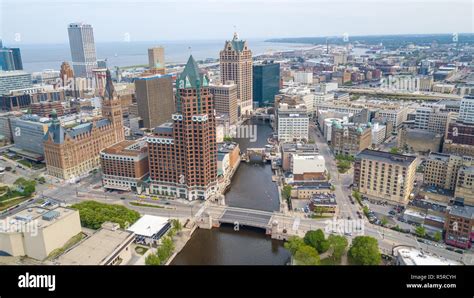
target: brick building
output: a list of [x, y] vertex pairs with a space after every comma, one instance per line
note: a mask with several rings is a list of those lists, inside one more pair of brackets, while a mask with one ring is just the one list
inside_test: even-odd
[[116, 94], [111, 78], [110, 71], [107, 72], [105, 91], [102, 103], [102, 118], [93, 122], [81, 124], [71, 128], [67, 129], [61, 126], [56, 113], [52, 113], [52, 123], [44, 138], [44, 151], [47, 169], [48, 174], [61, 179], [74, 180], [88, 173], [100, 165], [100, 151], [116, 143], [124, 140], [124, 130], [120, 100]]
[[153, 135], [147, 137], [149, 149], [150, 186], [150, 192], [158, 194], [184, 198], [189, 200], [202, 199], [207, 199], [217, 191], [217, 156], [216, 129], [213, 100], [209, 88], [209, 78], [200, 72], [194, 59], [191, 55], [184, 70], [179, 76], [176, 83], [177, 88], [176, 95], [176, 112], [172, 116], [172, 122], [165, 123], [155, 128]]

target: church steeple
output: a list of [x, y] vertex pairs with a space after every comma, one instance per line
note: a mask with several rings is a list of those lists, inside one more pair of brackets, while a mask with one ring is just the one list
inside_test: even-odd
[[111, 76], [110, 70], [108, 69], [107, 68], [106, 75], [106, 79], [104, 95], [104, 99], [113, 100], [117, 96], [113, 83]]

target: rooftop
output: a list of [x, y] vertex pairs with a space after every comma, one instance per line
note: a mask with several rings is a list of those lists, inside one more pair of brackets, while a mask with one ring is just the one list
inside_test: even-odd
[[156, 234], [160, 232], [169, 222], [168, 218], [164, 217], [149, 215], [145, 214], [136, 222], [130, 227], [129, 226], [128, 231], [134, 232], [135, 234], [140, 236], [151, 237]]
[[62, 265], [101, 265], [114, 251], [118, 249], [133, 236], [133, 232], [120, 229], [115, 229], [103, 228], [98, 231], [58, 258], [58, 262]]
[[103, 150], [102, 153], [109, 154], [123, 155], [130, 156], [138, 156], [142, 153], [143, 149], [146, 150], [146, 144], [144, 141], [140, 140], [126, 140], [121, 142], [120, 142], [113, 145]]
[[24, 231], [24, 227], [34, 224], [36, 227], [41, 229], [53, 224], [71, 214], [72, 214], [78, 211], [67, 208], [61, 207], [57, 207], [51, 210], [49, 209], [37, 206], [34, 206], [20, 211], [4, 219], [0, 220], [0, 233], [12, 233], [17, 232]]
[[401, 247], [396, 250], [398, 254], [399, 258], [401, 258], [403, 263], [406, 265], [463, 265], [456, 261], [444, 258], [434, 255], [426, 253], [414, 248], [410, 247]]
[[390, 153], [390, 152], [379, 151], [367, 149], [362, 150], [357, 156], [357, 158], [367, 159], [371, 160], [375, 160], [389, 163], [402, 165], [403, 166], [410, 166], [416, 159], [416, 157], [406, 155]]
[[474, 206], [465, 205], [463, 206], [456, 205], [452, 205], [449, 210], [449, 214], [452, 215], [456, 216], [470, 219], [474, 219]]

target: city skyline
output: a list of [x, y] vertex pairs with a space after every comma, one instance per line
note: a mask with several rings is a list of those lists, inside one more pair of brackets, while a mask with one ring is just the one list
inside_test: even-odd
[[[307, 37], [330, 36], [390, 35], [401, 34], [469, 33], [473, 32], [474, 25], [472, 21], [473, 7], [470, 1], [457, 1], [455, 6], [452, 1], [437, 1], [426, 6], [424, 1], [417, 1], [413, 3], [406, 1], [384, 1], [380, 2], [366, 1], [355, 3], [344, 1], [329, 2], [325, 1], [251, 1], [241, 0], [221, 2], [217, 1], [199, 1], [189, 0], [176, 3], [163, 0], [143, 1], [141, 6], [121, 0], [119, 5], [115, 5], [110, 1], [77, 1], [72, 3], [64, 1], [53, 1], [47, 4], [27, 0], [21, 1], [6, 0], [2, 2], [3, 20], [0, 26], [0, 36], [7, 45], [22, 44], [46, 44], [67, 42], [67, 24], [74, 22], [84, 22], [92, 25], [97, 42], [130, 41], [165, 41], [226, 39], [230, 32], [238, 31], [241, 36], [247, 39], [262, 39], [286, 37]], [[62, 14], [56, 14], [54, 18], [44, 18], [45, 14], [55, 10], [60, 10]], [[40, 23], [49, 30], [39, 30], [35, 24]], [[36, 11], [36, 15], [25, 15], [31, 9]], [[400, 22], [398, 16], [404, 14], [403, 22]], [[90, 11], [90, 4], [94, 3], [94, 11]], [[26, 16], [30, 22], [21, 22]], [[180, 13], [180, 18], [176, 18], [176, 13]], [[161, 15], [155, 12], [162, 10]], [[195, 24], [186, 20], [194, 20]]]

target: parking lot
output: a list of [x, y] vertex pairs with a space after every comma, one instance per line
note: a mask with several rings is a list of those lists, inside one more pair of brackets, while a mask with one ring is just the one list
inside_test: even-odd
[[398, 226], [402, 229], [414, 231], [416, 226], [406, 223], [402, 217], [403, 215], [403, 209], [399, 208], [397, 209], [390, 205], [381, 203], [376, 201], [364, 200], [364, 204], [367, 205], [375, 218], [374, 224], [382, 225], [381, 224], [384, 217], [387, 221], [387, 225], [392, 226]]

